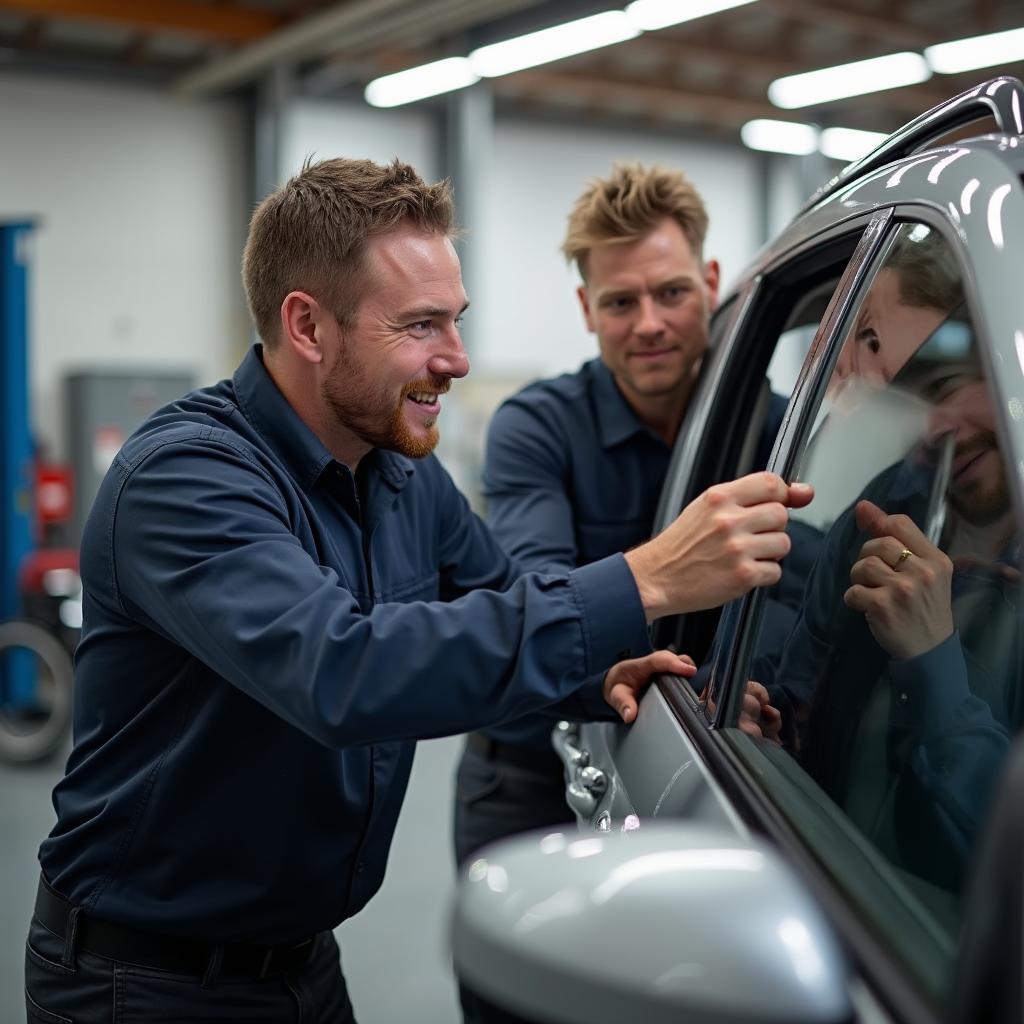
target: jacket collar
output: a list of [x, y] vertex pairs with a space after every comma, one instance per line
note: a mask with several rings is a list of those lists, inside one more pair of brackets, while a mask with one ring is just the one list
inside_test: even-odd
[[[336, 461], [318, 436], [307, 426], [277, 387], [263, 364], [263, 345], [255, 343], [233, 375], [234, 392], [242, 414], [263, 438], [303, 489], [308, 492], [326, 469]], [[412, 461], [394, 452], [374, 448], [365, 458], [368, 465], [395, 491], [401, 490], [415, 471]]]
[[611, 372], [601, 359], [597, 358], [587, 363], [591, 380], [591, 393], [600, 441], [603, 448], [608, 449], [625, 441], [637, 434], [644, 433], [664, 443], [653, 431], [643, 423], [628, 403], [617, 385]]

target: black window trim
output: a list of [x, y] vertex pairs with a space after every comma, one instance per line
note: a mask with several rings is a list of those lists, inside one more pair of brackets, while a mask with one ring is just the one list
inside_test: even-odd
[[[891, 244], [894, 211], [890, 207], [873, 217], [864, 232], [837, 286], [803, 364], [767, 468], [788, 480], [792, 478], [797, 458], [802, 452], [810, 427], [820, 405], [847, 321], [866, 284], [876, 271], [887, 245]], [[738, 665], [750, 663], [750, 647], [763, 603], [763, 591], [755, 590], [743, 598], [735, 630], [740, 642], [733, 645], [721, 667], [722, 690], [719, 694], [711, 724], [713, 728], [720, 728], [736, 718], [744, 687], [736, 682]]]

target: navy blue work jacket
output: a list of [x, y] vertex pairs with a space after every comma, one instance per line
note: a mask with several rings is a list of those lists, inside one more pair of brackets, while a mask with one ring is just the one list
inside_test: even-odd
[[[671, 457], [671, 447], [639, 419], [619, 390], [609, 369], [600, 359], [592, 359], [575, 372], [529, 385], [501, 405], [492, 419], [486, 443], [483, 492], [487, 502], [487, 521], [499, 543], [528, 570], [567, 571], [633, 548], [651, 536], [659, 498]], [[550, 751], [551, 721], [540, 715], [531, 715], [482, 730], [495, 740]], [[785, 400], [773, 395], [754, 465], [765, 466], [786, 406]]]
[[54, 797], [58, 822], [39, 852], [44, 875], [61, 893], [99, 918], [193, 938], [274, 943], [299, 941], [356, 913], [379, 887], [412, 761], [414, 739], [464, 732], [553, 704], [555, 714], [608, 714], [594, 679], [619, 658], [649, 651], [644, 615], [630, 570], [621, 556], [569, 573], [520, 577], [433, 456], [417, 463], [390, 452], [371, 452], [360, 466], [360, 486], [302, 422], [266, 373], [257, 346], [230, 380], [193, 393], [154, 414], [120, 451], [101, 487], [83, 536], [84, 628], [77, 659], [74, 750]]

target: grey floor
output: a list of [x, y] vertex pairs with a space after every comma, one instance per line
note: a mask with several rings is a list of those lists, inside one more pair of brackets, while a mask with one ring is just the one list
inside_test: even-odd
[[[450, 804], [454, 767], [462, 741], [456, 738], [421, 743], [395, 839], [383, 887], [365, 910], [336, 931], [359, 1024], [392, 1024], [412, 1020], [420, 1024], [451, 1024], [459, 1020], [447, 953], [446, 918], [454, 877], [450, 854]], [[0, 1024], [13, 1024], [24, 1019], [22, 962], [24, 937], [37, 883], [36, 847], [52, 826], [53, 815], [49, 792], [61, 772], [62, 758], [52, 765], [16, 769], [0, 765]]]

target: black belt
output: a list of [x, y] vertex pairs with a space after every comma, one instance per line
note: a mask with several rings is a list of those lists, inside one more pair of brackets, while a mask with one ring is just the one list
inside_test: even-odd
[[469, 751], [487, 760], [504, 762], [521, 768], [548, 775], [561, 781], [564, 777], [563, 765], [557, 754], [550, 750], [546, 751], [495, 740], [480, 732], [472, 732], [467, 735], [467, 747]]
[[[296, 944], [272, 946], [195, 941], [157, 934], [94, 918], [79, 910], [73, 925], [75, 949], [88, 952], [104, 958], [140, 967], [194, 976], [205, 979], [253, 980], [288, 972], [307, 964], [316, 942], [315, 938]], [[46, 928], [66, 942], [73, 911], [78, 909], [58, 893], [41, 876], [34, 914]]]

